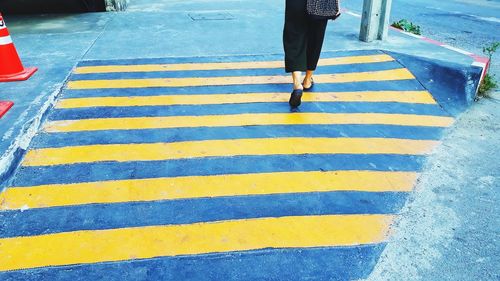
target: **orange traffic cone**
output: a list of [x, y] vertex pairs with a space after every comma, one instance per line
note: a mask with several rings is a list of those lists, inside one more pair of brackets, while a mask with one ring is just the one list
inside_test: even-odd
[[10, 101], [0, 101], [0, 119], [14, 104], [14, 103]]
[[21, 62], [11, 38], [5, 23], [1, 14], [0, 15], [0, 82], [4, 82], [26, 80], [38, 69], [34, 67], [24, 68]]

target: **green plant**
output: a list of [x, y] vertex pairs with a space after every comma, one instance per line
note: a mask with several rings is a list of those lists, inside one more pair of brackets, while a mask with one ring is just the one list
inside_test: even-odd
[[[497, 88], [498, 86], [497, 82], [494, 75], [489, 74], [489, 68], [488, 70], [488, 74], [487, 72], [479, 87], [478, 94], [478, 98], [484, 97], [488, 97], [490, 92]], [[489, 45], [484, 47], [483, 48], [483, 53], [488, 56], [488, 57], [490, 61], [490, 65], [492, 62], [492, 58], [495, 53], [500, 47], [500, 42], [494, 42]]]
[[420, 26], [416, 25], [409, 21], [405, 19], [401, 19], [401, 20], [397, 22], [394, 22], [390, 25], [396, 28], [400, 29], [404, 31], [418, 35], [421, 35], [421, 31]]
[[488, 73], [487, 73], [484, 78], [481, 82], [480, 87], [479, 85], [478, 96], [480, 98], [485, 97], [489, 97], [489, 94], [490, 92], [498, 87], [498, 85], [495, 79], [495, 76]]
[[483, 47], [483, 53], [487, 55], [491, 62], [491, 60], [493, 55], [497, 50], [500, 46], [500, 42], [496, 42], [492, 43], [488, 46]]

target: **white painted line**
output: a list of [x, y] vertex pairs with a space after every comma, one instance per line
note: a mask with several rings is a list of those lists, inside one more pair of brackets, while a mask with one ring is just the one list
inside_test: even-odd
[[11, 44], [12, 42], [12, 40], [10, 36], [6, 36], [4, 37], [0, 37], [0, 45], [4, 45]]
[[423, 39], [425, 37], [411, 33], [401, 30], [397, 28], [394, 28], [394, 30], [395, 30], [406, 35], [419, 39]]
[[484, 17], [472, 15], [470, 15], [470, 16], [480, 20], [487, 21], [491, 22], [500, 23], [500, 19], [495, 17]]
[[[433, 41], [440, 44], [436, 46], [440, 46], [452, 51], [458, 52], [458, 53], [472, 57], [474, 56], [474, 54], [464, 50], [433, 40], [434, 39], [424, 37], [424, 36], [413, 34], [397, 28], [390, 28], [398, 32], [405, 34], [414, 38], [420, 39], [425, 41], [429, 43], [433, 43], [431, 41]], [[484, 20], [495, 22], [500, 22], [500, 19], [492, 17], [488, 18], [484, 18], [472, 15], [466, 15], [472, 17], [473, 17]], [[483, 68], [483, 73], [485, 69], [487, 65], [487, 64], [481, 62], [475, 61], [471, 65], [476, 66]], [[347, 10], [344, 10], [345, 13], [353, 16], [361, 18], [361, 15]], [[428, 41], [424, 39], [428, 39], [429, 41]]]
[[479, 91], [480, 86], [481, 88], [481, 83], [482, 83], [486, 75], [486, 69], [487, 68], [483, 67], [481, 73], [480, 79], [476, 89], [476, 96]]
[[483, 68], [487, 67], [486, 66], [486, 63], [475, 61], [471, 64], [474, 66], [477, 66]]
[[474, 55], [473, 54], [464, 50], [462, 50], [458, 48], [453, 47], [449, 45], [445, 45], [447, 44], [441, 46], [450, 50], [452, 50], [459, 53], [470, 56], [470, 55]]
[[348, 11], [344, 12], [355, 17], [361, 18], [361, 15], [359, 14], [354, 13], [354, 12], [353, 12]]

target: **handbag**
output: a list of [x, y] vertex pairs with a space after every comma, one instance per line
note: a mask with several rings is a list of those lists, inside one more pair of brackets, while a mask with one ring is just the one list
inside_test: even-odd
[[330, 19], [334, 20], [340, 16], [339, 9], [340, 11], [339, 4], [339, 0], [307, 0], [306, 11], [309, 17], [316, 19]]

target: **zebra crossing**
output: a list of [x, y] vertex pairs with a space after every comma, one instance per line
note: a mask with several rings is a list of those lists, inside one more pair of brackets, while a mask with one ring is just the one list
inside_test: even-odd
[[280, 56], [248, 56], [209, 58], [180, 58], [83, 61], [76, 67], [59, 100], [27, 152], [10, 186], [0, 194], [0, 280], [87, 280], [94, 278], [109, 280], [134, 280], [181, 279], [204, 280], [244, 279], [291, 280], [297, 279], [342, 280], [362, 279], [369, 274], [390, 236], [390, 226], [412, 190], [427, 155], [438, 145], [442, 131], [454, 122], [405, 67], [381, 51], [351, 51], [324, 54], [315, 76], [315, 90], [304, 94], [300, 110], [292, 112], [288, 105], [290, 78], [283, 74]]

